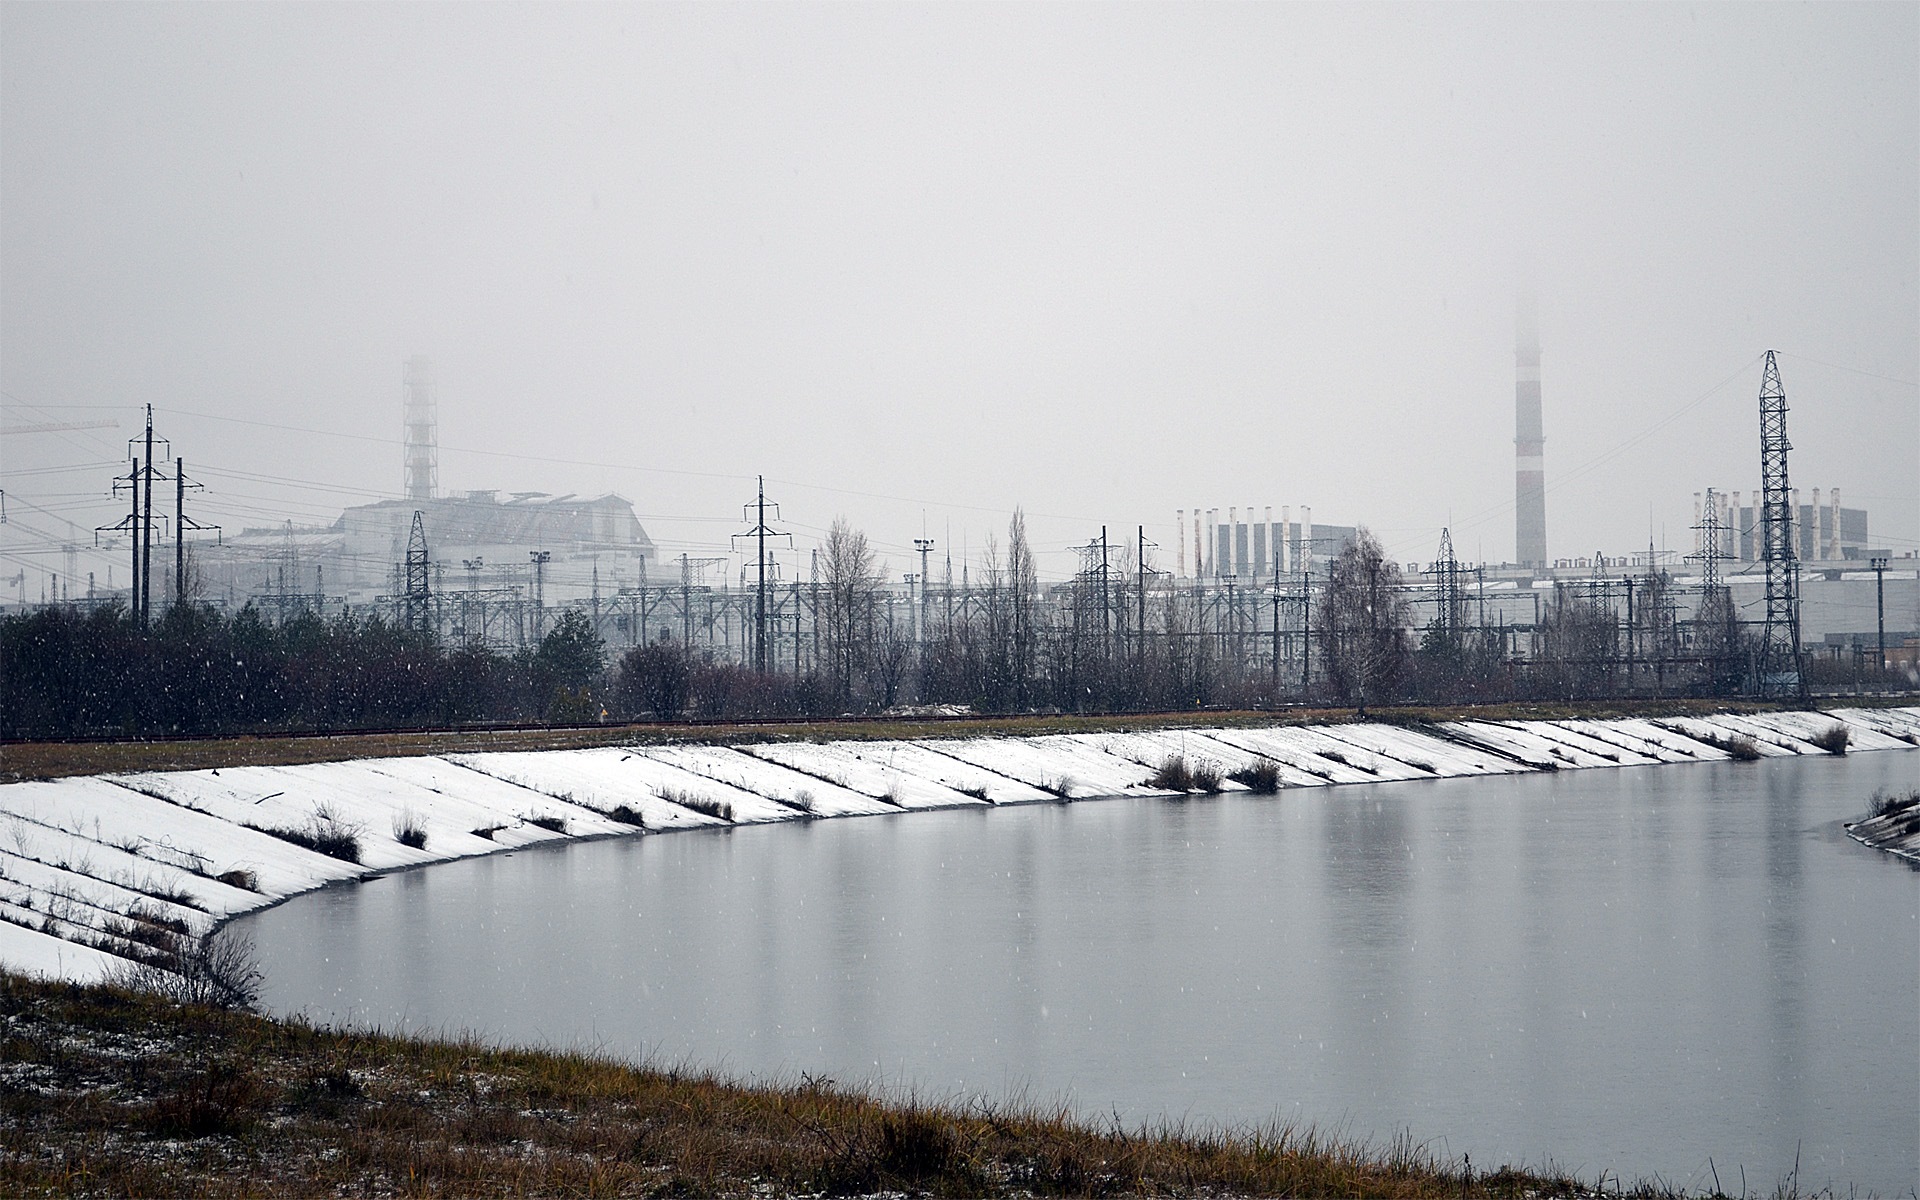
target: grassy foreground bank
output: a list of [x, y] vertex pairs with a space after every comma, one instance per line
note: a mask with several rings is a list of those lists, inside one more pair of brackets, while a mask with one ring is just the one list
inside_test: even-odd
[[[6, 1195], [565, 1195], [720, 1196], [911, 1194], [956, 1196], [1109, 1195], [1499, 1197], [1597, 1195], [1573, 1180], [1512, 1171], [1476, 1172], [1404, 1143], [1368, 1150], [1293, 1131], [1233, 1134], [1097, 1128], [1049, 1111], [880, 1101], [818, 1080], [780, 1088], [744, 1088], [690, 1073], [641, 1069], [594, 1056], [496, 1049], [471, 1041], [435, 1041], [333, 1031], [245, 1014], [168, 1003], [136, 993], [0, 976], [0, 1189]], [[1642, 1186], [1625, 1195], [1667, 1195], [1660, 1187]]]
[[[619, 723], [566, 727], [467, 728], [356, 733], [293, 733], [101, 741], [0, 742], [0, 783], [84, 775], [252, 766], [279, 766], [370, 758], [507, 751], [560, 750], [683, 742], [721, 743], [1013, 736], [1193, 727], [1218, 728], [1339, 723], [1361, 719], [1353, 709], [1291, 708], [1259, 711], [1204, 710], [1156, 713], [979, 716], [954, 718], [884, 717], [788, 722], [676, 723]], [[1699, 716], [1715, 713], [1776, 711], [1800, 706], [1782, 702], [1673, 699], [1600, 702], [1524, 703], [1478, 706], [1408, 706], [1371, 709], [1365, 718], [1401, 724], [1461, 720], [1550, 720], [1579, 718]], [[1910, 703], [1912, 696], [1847, 698], [1854, 707]]]

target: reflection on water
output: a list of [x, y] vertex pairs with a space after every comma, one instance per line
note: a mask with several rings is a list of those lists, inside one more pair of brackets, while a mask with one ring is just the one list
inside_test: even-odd
[[1707, 1187], [1709, 1162], [1767, 1188], [1800, 1158], [1800, 1184], [1905, 1193], [1920, 1175], [1920, 874], [1847, 840], [1837, 828], [1877, 788], [1911, 784], [1920, 755], [1884, 754], [1322, 789], [1263, 798], [1120, 801], [922, 814], [651, 837], [493, 856], [319, 893], [249, 919], [270, 973], [269, 1004], [324, 1019], [453, 1031], [699, 1064], [744, 1077], [819, 1075], [941, 1094], [1068, 1098], [1086, 1112], [1246, 1123], [1300, 1119], [1379, 1141], [1406, 1129], [1445, 1153]]

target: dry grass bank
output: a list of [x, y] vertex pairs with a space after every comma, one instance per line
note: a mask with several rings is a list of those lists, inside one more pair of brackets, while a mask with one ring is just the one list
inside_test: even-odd
[[[330, 1031], [243, 1014], [171, 1005], [130, 992], [0, 978], [0, 1192], [9, 1195], [574, 1195], [725, 1196], [901, 1194], [956, 1196], [1261, 1195], [1467, 1198], [1592, 1194], [1573, 1180], [1509, 1171], [1474, 1173], [1405, 1144], [1366, 1150], [1290, 1131], [1230, 1135], [1091, 1127], [1054, 1112], [883, 1102], [818, 1081], [782, 1088], [744, 1088], [687, 1073], [646, 1070], [591, 1056], [494, 1049], [471, 1041], [433, 1041]], [[1626, 1195], [1666, 1195], [1644, 1186]]]

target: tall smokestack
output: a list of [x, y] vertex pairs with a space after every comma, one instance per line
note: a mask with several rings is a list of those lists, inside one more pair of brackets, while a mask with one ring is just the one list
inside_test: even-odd
[[1541, 356], [1534, 299], [1523, 295], [1518, 303], [1516, 359], [1516, 561], [1525, 566], [1544, 567], [1548, 565], [1544, 495], [1544, 439], [1541, 409]]
[[437, 403], [430, 362], [424, 356], [413, 356], [404, 363], [405, 496], [410, 501], [432, 500], [437, 489]]

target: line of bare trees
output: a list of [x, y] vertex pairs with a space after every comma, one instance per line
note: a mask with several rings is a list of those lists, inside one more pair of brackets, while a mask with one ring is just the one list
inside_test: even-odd
[[1671, 577], [1655, 572], [1636, 581], [1623, 613], [1605, 584], [1559, 584], [1525, 627], [1471, 621], [1459, 589], [1413, 603], [1411, 588], [1366, 529], [1329, 561], [1313, 587], [1240, 589], [1172, 585], [1136, 546], [1100, 556], [1068, 582], [1042, 587], [1022, 514], [1014, 513], [1002, 544], [989, 540], [979, 577], [964, 586], [906, 596], [885, 584], [884, 565], [863, 533], [836, 519], [820, 552], [818, 580], [801, 592], [812, 629], [792, 625], [794, 653], [786, 669], [760, 672], [711, 646], [688, 645], [668, 632], [613, 659], [588, 611], [566, 609], [538, 644], [509, 654], [450, 642], [367, 615], [327, 620], [307, 611], [278, 619], [251, 607], [231, 616], [189, 603], [174, 606], [147, 629], [112, 604], [89, 611], [55, 607], [0, 618], [0, 735], [16, 737], [445, 725], [489, 721], [727, 718], [880, 712], [903, 704], [964, 706], [980, 712], [1158, 711], [1316, 702], [1363, 708], [1397, 702], [1461, 703], [1632, 695], [1735, 694], [1753, 678], [1752, 637], [1724, 588], [1700, 598], [1684, 622]]
[[1473, 624], [1456, 589], [1421, 624], [1407, 582], [1373, 535], [1363, 529], [1334, 557], [1312, 589], [1242, 591], [1169, 586], [1134, 546], [1099, 561], [1066, 583], [1042, 587], [1021, 513], [1014, 513], [1003, 545], [989, 541], [980, 575], [965, 587], [904, 597], [884, 585], [883, 566], [863, 534], [837, 519], [822, 550], [813, 606], [817, 646], [811, 669], [741, 680], [741, 669], [666, 640], [628, 652], [617, 670], [617, 708], [665, 717], [870, 712], [905, 704], [965, 706], [983, 712], [1169, 710], [1317, 702], [1360, 708], [1398, 702], [1473, 703], [1523, 698], [1576, 699], [1635, 694], [1727, 694], [1739, 689], [1747, 671], [1748, 640], [1724, 591], [1703, 601], [1693, 621], [1679, 621], [1670, 577], [1659, 573], [1637, 582], [1635, 620], [1624, 622], [1611, 597], [1582, 585], [1557, 585], [1534, 625], [1510, 628]]

